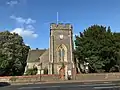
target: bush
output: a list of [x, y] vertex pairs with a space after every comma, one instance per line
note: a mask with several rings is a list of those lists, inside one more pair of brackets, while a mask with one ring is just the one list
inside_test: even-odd
[[35, 66], [34, 68], [30, 69], [27, 70], [25, 75], [36, 75], [38, 70]]
[[119, 72], [119, 67], [120, 66], [117, 65], [113, 66], [110, 70], [110, 72]]

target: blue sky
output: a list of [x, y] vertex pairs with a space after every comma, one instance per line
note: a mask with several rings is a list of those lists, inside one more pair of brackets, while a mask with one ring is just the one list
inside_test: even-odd
[[107, 26], [111, 26], [112, 31], [115, 32], [119, 32], [120, 30], [120, 0], [0, 0], [0, 31], [3, 31], [8, 30], [12, 32], [16, 32], [20, 34], [24, 38], [24, 42], [29, 45], [30, 45], [31, 48], [48, 48], [49, 46], [49, 30], [50, 32], [49, 25], [50, 23], [54, 23], [56, 22], [57, 12], [59, 12], [59, 22], [64, 23], [70, 23], [73, 25], [74, 29], [74, 34], [78, 34], [78, 33], [83, 31], [86, 28], [94, 24], [98, 24]]

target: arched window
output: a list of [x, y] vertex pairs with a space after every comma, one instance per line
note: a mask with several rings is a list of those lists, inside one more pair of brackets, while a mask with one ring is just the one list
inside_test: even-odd
[[61, 45], [59, 46], [57, 52], [58, 50], [57, 58], [58, 56], [58, 61], [63, 62], [65, 61], [66, 54], [66, 50], [65, 45], [63, 48], [63, 45]]
[[65, 51], [62, 47], [61, 51], [61, 55], [62, 61], [64, 61], [65, 53]]
[[61, 60], [61, 50], [59, 49], [58, 54], [58, 58], [60, 62]]

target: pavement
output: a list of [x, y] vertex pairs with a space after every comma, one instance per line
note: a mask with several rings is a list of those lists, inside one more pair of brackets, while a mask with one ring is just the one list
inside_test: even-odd
[[56, 83], [51, 82], [53, 83], [46, 83], [42, 84], [44, 83], [39, 84], [41, 83], [33, 84], [18, 85], [12, 85], [2, 86], [1, 85], [0, 90], [120, 90], [120, 81], [108, 81], [104, 82], [106, 81], [91, 82], [74, 82], [70, 81], [72, 82], [68, 81], [71, 83], [66, 82], [58, 83], [60, 82]]

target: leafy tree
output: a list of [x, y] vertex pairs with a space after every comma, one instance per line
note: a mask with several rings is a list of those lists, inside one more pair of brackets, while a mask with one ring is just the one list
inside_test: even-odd
[[23, 41], [22, 37], [15, 33], [13, 33], [13, 34], [8, 31], [4, 31], [6, 32], [0, 32], [0, 71], [1, 69], [0, 75], [4, 76], [9, 75], [14, 75], [12, 76], [18, 75], [22, 75], [24, 72], [24, 68], [25, 70], [26, 63], [28, 52], [30, 48], [30, 47], [25, 45]]
[[118, 33], [112, 33], [110, 27], [108, 27], [108, 30], [106, 27], [97, 25], [92, 25], [92, 26], [86, 29], [83, 33], [81, 32], [80, 31], [80, 36], [76, 36], [75, 44], [76, 46], [75, 54], [76, 58], [78, 58], [80, 62], [81, 63], [85, 62], [84, 61], [89, 63], [89, 67], [91, 72], [99, 72], [103, 71], [108, 72], [113, 71], [110, 69], [116, 68], [120, 66], [120, 34]]

